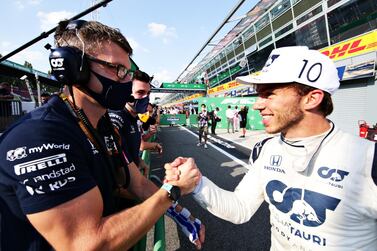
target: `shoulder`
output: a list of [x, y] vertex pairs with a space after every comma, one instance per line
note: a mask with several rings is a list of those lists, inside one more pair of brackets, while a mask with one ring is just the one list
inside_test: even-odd
[[124, 111], [109, 111], [109, 116], [113, 125], [119, 130], [120, 129], [125, 125], [125, 120], [126, 122]]
[[267, 143], [273, 141], [271, 140], [277, 137], [268, 137], [260, 141], [255, 144], [252, 150], [251, 155], [249, 161], [251, 165], [253, 163], [257, 160], [261, 153], [263, 148], [266, 144]]
[[[354, 163], [366, 163], [365, 172], [365, 177], [371, 177], [375, 185], [377, 186], [377, 143], [356, 136], [342, 131], [337, 129], [331, 141], [331, 146], [330, 150], [332, 150], [335, 152], [341, 152], [343, 156], [347, 156], [347, 161]], [[357, 165], [355, 165], [355, 168], [358, 168]]]
[[39, 138], [43, 138], [47, 140], [51, 139], [52, 140], [57, 138], [66, 139], [72, 138], [77, 136], [76, 134], [81, 132], [77, 124], [74, 119], [70, 114], [66, 115], [52, 110], [46, 111], [41, 109], [28, 114], [23, 118], [4, 132], [0, 139], [1, 145], [4, 146], [8, 146], [8, 147], [21, 142], [25, 142], [25, 144], [38, 140]]

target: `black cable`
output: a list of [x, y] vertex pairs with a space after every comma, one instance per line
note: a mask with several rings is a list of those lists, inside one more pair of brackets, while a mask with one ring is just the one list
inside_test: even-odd
[[[11, 52], [4, 56], [0, 58], [0, 63], [5, 60], [11, 57], [21, 51], [32, 45], [37, 42], [47, 37], [54, 32], [55, 32], [58, 26], [55, 27], [46, 32], [42, 32], [39, 36], [35, 38], [23, 45]], [[103, 1], [91, 7], [71, 18], [67, 21], [70, 21], [78, 19], [84, 16], [102, 6], [106, 8], [107, 4], [113, 0], [103, 0]]]

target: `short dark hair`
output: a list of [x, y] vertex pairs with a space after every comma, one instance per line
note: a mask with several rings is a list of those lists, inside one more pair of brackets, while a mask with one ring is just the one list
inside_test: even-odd
[[[104, 42], [114, 42], [127, 52], [131, 57], [132, 53], [132, 49], [126, 38], [122, 34], [119, 29], [112, 28], [103, 24], [99, 22], [93, 21], [89, 21], [85, 22], [78, 28], [77, 32], [79, 36], [79, 38], [76, 33], [76, 29], [67, 29], [67, 25], [69, 24], [69, 20], [60, 21], [54, 36], [55, 40], [55, 44], [59, 47], [66, 46], [74, 47], [87, 52], [95, 54], [98, 49], [102, 46]], [[80, 40], [81, 38], [86, 48], [82, 48], [83, 46]]]
[[[331, 94], [323, 90], [324, 96], [318, 108], [320, 109], [318, 109], [325, 117], [331, 114], [333, 110], [333, 104], [331, 96]], [[294, 88], [300, 96], [303, 96], [307, 94], [311, 91], [318, 89], [313, 87], [298, 83], [294, 83], [290, 85], [288, 85]]]
[[201, 107], [206, 107], [206, 105], [205, 104], [201, 104]]
[[50, 97], [51, 95], [49, 93], [45, 92], [44, 91], [41, 95], [41, 97]]
[[143, 82], [150, 83], [151, 78], [150, 77], [148, 74], [140, 70], [136, 70], [133, 75], [133, 80], [135, 80], [135, 79]]

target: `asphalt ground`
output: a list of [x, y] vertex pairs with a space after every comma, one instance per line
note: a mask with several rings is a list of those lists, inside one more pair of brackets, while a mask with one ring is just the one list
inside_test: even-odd
[[[191, 128], [190, 131], [183, 127], [175, 126], [173, 127], [162, 127], [158, 135], [157, 141], [162, 143], [164, 151], [162, 155], [152, 154], [151, 163], [151, 174], [156, 175], [162, 179], [164, 175], [164, 171], [163, 167], [164, 163], [173, 161], [177, 156], [190, 157], [194, 158], [203, 175], [207, 177], [220, 187], [227, 190], [233, 190], [241, 180], [247, 171], [246, 166], [250, 152], [250, 148], [243, 147], [232, 140], [228, 140], [224, 137], [215, 136], [209, 139], [208, 150], [197, 146], [198, 140], [194, 133], [197, 133], [195, 128]], [[194, 216], [199, 218], [206, 227], [206, 239], [202, 250], [259, 250], [257, 251], [269, 250], [270, 246], [270, 234], [269, 213], [267, 204], [263, 204], [249, 222], [240, 225], [236, 225], [216, 217], [211, 214], [199, 206], [190, 195], [184, 197], [179, 200], [180, 204], [188, 208]], [[195, 250], [194, 246], [188, 240], [171, 219], [165, 216], [166, 250]], [[147, 249], [152, 250], [150, 243]]]

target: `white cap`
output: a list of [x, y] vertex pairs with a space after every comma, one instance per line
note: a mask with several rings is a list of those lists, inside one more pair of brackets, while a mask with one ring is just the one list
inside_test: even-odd
[[332, 60], [323, 54], [316, 50], [311, 50], [304, 46], [292, 46], [290, 47], [281, 47], [272, 51], [262, 70], [258, 73], [236, 78], [236, 81], [242, 84], [266, 84], [289, 83], [295, 82], [310, 86], [327, 92], [333, 94], [338, 88], [340, 84], [337, 70], [335, 65]]

